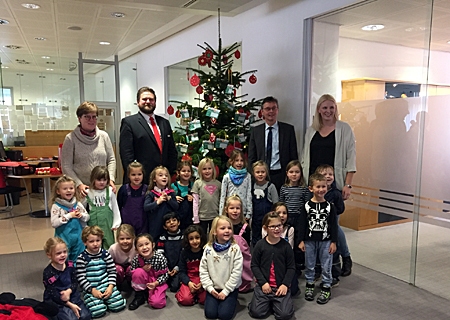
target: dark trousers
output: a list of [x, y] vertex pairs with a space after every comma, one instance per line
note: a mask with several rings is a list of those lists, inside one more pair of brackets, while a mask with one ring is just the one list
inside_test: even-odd
[[278, 192], [279, 194], [282, 185], [285, 183], [286, 175], [285, 170], [281, 169], [277, 170], [270, 170], [269, 173], [270, 177], [270, 181], [275, 185]]
[[214, 220], [200, 220], [200, 225], [202, 228], [205, 234], [208, 235], [209, 233], [210, 227], [211, 229], [212, 221]]
[[206, 295], [205, 303], [204, 307], [205, 317], [209, 319], [215, 319], [228, 320], [232, 319], [235, 313], [237, 302], [238, 292], [238, 288], [232, 292], [223, 300], [219, 300], [207, 292]]
[[276, 290], [274, 287], [272, 292], [268, 294], [264, 293], [258, 284], [254, 289], [254, 293], [251, 301], [249, 305], [249, 313], [251, 317], [256, 318], [264, 318], [268, 316], [270, 312], [273, 312], [275, 319], [280, 320], [288, 320], [293, 316], [294, 312], [293, 302], [291, 296], [290, 289], [285, 296], [275, 296]]

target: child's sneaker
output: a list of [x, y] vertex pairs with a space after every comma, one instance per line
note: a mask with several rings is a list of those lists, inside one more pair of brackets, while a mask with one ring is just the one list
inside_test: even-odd
[[305, 296], [305, 300], [309, 301], [313, 301], [314, 299], [314, 290], [315, 286], [314, 283], [306, 283]]
[[339, 278], [333, 278], [332, 281], [331, 287], [333, 288], [339, 286], [339, 282], [340, 282]]
[[329, 287], [323, 287], [318, 298], [317, 299], [317, 303], [320, 304], [325, 304], [330, 300], [331, 296], [331, 291]]

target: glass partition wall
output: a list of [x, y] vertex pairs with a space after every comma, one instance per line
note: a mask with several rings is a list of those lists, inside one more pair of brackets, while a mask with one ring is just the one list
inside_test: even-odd
[[448, 247], [450, 240], [450, 184], [446, 172], [450, 152], [446, 144], [450, 137], [446, 105], [450, 95], [450, 72], [449, 68], [450, 46], [444, 32], [450, 25], [448, 2], [438, 0], [432, 1], [379, 0], [365, 2], [313, 19], [311, 86], [308, 126], [314, 114], [318, 98], [326, 92], [336, 96], [341, 120], [350, 124], [356, 136], [357, 170], [353, 180], [352, 196], [346, 203], [346, 212], [340, 217], [354, 262], [413, 284], [449, 299], [450, 276], [447, 271], [450, 258]]

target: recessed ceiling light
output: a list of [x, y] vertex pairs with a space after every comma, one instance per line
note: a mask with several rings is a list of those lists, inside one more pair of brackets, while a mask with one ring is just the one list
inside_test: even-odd
[[40, 58], [46, 59], [50, 59], [50, 56], [43, 56]]
[[115, 12], [111, 13], [111, 16], [117, 18], [122, 18], [126, 16], [124, 13], [118, 12]]
[[69, 26], [67, 29], [75, 31], [79, 31], [83, 29], [82, 28], [78, 26]]
[[31, 63], [23, 59], [16, 59], [15, 61], [20, 64], [29, 64]]
[[17, 50], [22, 48], [21, 46], [13, 45], [7, 45], [3, 46], [3, 47], [14, 50]]
[[102, 45], [110, 45], [110, 42], [104, 41], [100, 41], [99, 44]]
[[362, 30], [367, 31], [376, 31], [380, 30], [384, 28], [384, 25], [380, 24], [376, 24], [372, 25], [367, 25], [361, 28]]
[[45, 69], [48, 71], [53, 71], [55, 69], [49, 68]]
[[10, 68], [7, 66], [3, 66], [2, 64], [1, 68], [4, 69]]
[[24, 4], [20, 4], [24, 7], [28, 9], [39, 9], [40, 7], [39, 5], [31, 3], [22, 3]]
[[43, 41], [48, 40], [44, 37], [35, 37], [34, 39], [39, 41]]
[[9, 21], [5, 19], [0, 19], [0, 25], [5, 25], [9, 24]]

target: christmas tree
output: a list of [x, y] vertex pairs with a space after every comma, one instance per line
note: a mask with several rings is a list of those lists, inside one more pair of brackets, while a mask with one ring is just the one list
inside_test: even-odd
[[[188, 68], [189, 72], [194, 72], [189, 81], [199, 95], [198, 99], [204, 107], [194, 107], [187, 102], [173, 101], [168, 101], [177, 107], [176, 115], [180, 119], [178, 128], [174, 131], [174, 137], [179, 151], [180, 159], [189, 160], [195, 165], [205, 156], [213, 159], [219, 170], [219, 177], [223, 176], [227, 169], [226, 165], [230, 154], [236, 148], [242, 149], [246, 154], [250, 132], [250, 125], [256, 118], [252, 111], [258, 110], [261, 104], [261, 100], [246, 100], [247, 94], [237, 95], [237, 91], [245, 82], [244, 76], [249, 75], [249, 82], [253, 84], [257, 81], [254, 70], [241, 73], [232, 69], [234, 60], [240, 58], [239, 44], [235, 43], [227, 48], [222, 48], [219, 30], [219, 46], [217, 51], [207, 43], [198, 46], [203, 49], [203, 53], [198, 59], [198, 65], [209, 67], [205, 70]], [[168, 111], [170, 115], [175, 111], [171, 104]]]

